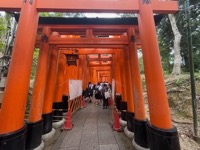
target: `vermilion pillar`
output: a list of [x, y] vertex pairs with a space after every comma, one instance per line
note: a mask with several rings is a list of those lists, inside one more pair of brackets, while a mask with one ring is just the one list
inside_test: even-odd
[[131, 129], [132, 133], [133, 132], [132, 127], [133, 129], [133, 117], [131, 118], [132, 117], [127, 118], [127, 116], [131, 116], [128, 114], [134, 114], [134, 105], [132, 89], [132, 84], [130, 70], [130, 62], [128, 54], [128, 50], [126, 46], [123, 50], [123, 56], [122, 54], [123, 60], [123, 68], [125, 68], [123, 73], [125, 78], [124, 79], [124, 85], [126, 86], [124, 86], [126, 93], [126, 103], [124, 102], [121, 103], [122, 112], [121, 116], [122, 120], [127, 121], [127, 123], [126, 124], [121, 123], [122, 126], [128, 126], [127, 128]]
[[134, 124], [133, 122], [134, 130], [134, 137], [133, 144], [134, 142], [136, 143], [140, 146], [144, 148], [149, 148], [149, 146], [147, 136], [146, 125], [147, 121], [146, 119], [144, 102], [143, 95], [141, 78], [140, 73], [138, 58], [137, 50], [136, 48], [136, 44], [132, 42], [132, 43], [129, 44], [129, 52], [131, 68], [132, 80], [133, 89], [134, 103], [134, 112], [135, 110], [134, 117]]
[[114, 56], [115, 62], [114, 60], [115, 65], [114, 72], [115, 70], [114, 75], [115, 83], [116, 87], [115, 90], [116, 88], [115, 102], [118, 109], [120, 109], [120, 103], [122, 99], [122, 89], [121, 74], [122, 74], [120, 68], [120, 61], [118, 61], [122, 58], [120, 58], [120, 54], [118, 49], [116, 49], [115, 52]]
[[66, 58], [64, 54], [60, 51], [58, 61], [58, 69], [56, 82], [56, 86], [55, 93], [54, 102], [57, 103], [62, 102], [63, 87], [64, 83], [64, 75], [66, 62]]
[[16, 36], [9, 70], [4, 95], [2, 100], [2, 104], [0, 114], [0, 138], [5, 140], [6, 142], [1, 141], [0, 146], [2, 150], [7, 149], [11, 149], [13, 146], [17, 149], [24, 149], [25, 136], [24, 117], [29, 86], [30, 76], [33, 57], [35, 38], [37, 29], [38, 21], [38, 14], [36, 10], [36, 4], [37, 0], [35, 0], [32, 5], [28, 2], [23, 2], [19, 20], [19, 22]]
[[79, 64], [78, 67], [79, 65], [78, 70], [78, 79], [81, 80], [82, 80], [83, 74], [83, 55], [79, 55], [78, 64]]
[[126, 85], [125, 85], [127, 93], [127, 111], [130, 112], [134, 113], [134, 103], [133, 96], [132, 83], [130, 67], [130, 60], [128, 52], [128, 48], [126, 47], [124, 50], [124, 60], [123, 58], [125, 67], [126, 68], [124, 74], [125, 72], [125, 77]]
[[68, 83], [69, 78], [69, 74], [68, 69], [69, 68], [67, 64], [65, 67], [64, 80], [63, 91], [63, 95], [68, 96], [69, 92], [68, 84], [69, 82]]
[[138, 18], [139, 30], [141, 35], [142, 49], [144, 65], [145, 73], [146, 84], [148, 97], [149, 108], [150, 118], [150, 124], [147, 126], [150, 138], [149, 137], [150, 143], [150, 149], [174, 149], [178, 150], [180, 149], [177, 132], [176, 128], [173, 128], [172, 126], [169, 108], [166, 91], [163, 75], [159, 51], [158, 44], [156, 36], [155, 23], [154, 23], [152, 7], [150, 0], [145, 0], [143, 1], [139, 0], [139, 14]]
[[58, 54], [58, 50], [56, 46], [52, 47], [51, 46], [50, 52], [50, 56], [48, 72], [47, 74], [46, 85], [44, 98], [43, 109], [42, 114], [43, 112], [43, 134], [47, 134], [47, 133], [51, 132], [52, 128], [52, 114], [53, 116], [52, 109], [53, 103], [55, 91], [56, 83], [56, 78]]
[[63, 119], [62, 116], [63, 112], [62, 110], [64, 106], [64, 104], [62, 100], [63, 96], [63, 91], [64, 87], [63, 87], [65, 80], [64, 82], [64, 77], [66, 62], [66, 58], [62, 51], [59, 51], [58, 63], [57, 68], [57, 73], [56, 82], [55, 93], [53, 103], [54, 115], [53, 120], [54, 118], [54, 122], [57, 122]]
[[125, 102], [127, 101], [126, 89], [125, 85], [126, 87], [125, 82], [125, 76], [124, 72], [125, 68], [123, 67], [125, 67], [123, 57], [124, 57], [124, 53], [122, 49], [117, 50], [119, 51], [120, 58], [119, 56], [120, 69], [121, 75], [120, 73], [121, 80], [122, 94], [122, 101], [126, 101]]
[[126, 125], [127, 127], [127, 118], [126, 116], [127, 112], [126, 114], [127, 110], [127, 100], [130, 98], [128, 94], [129, 94], [129, 91], [126, 90], [130, 90], [126, 87], [128, 87], [128, 85], [126, 81], [126, 74], [128, 73], [127, 70], [126, 61], [128, 61], [124, 59], [125, 57], [125, 50], [120, 49], [119, 51], [120, 57], [120, 67], [122, 86], [122, 100], [120, 104], [121, 113], [121, 117], [120, 122], [121, 126], [125, 127]]
[[135, 44], [129, 44], [129, 50], [131, 69], [133, 90], [134, 102], [134, 106], [135, 118], [139, 120], [145, 120], [146, 118], [144, 104], [143, 94], [142, 87], [142, 83], [141, 79], [139, 66], [138, 57], [136, 46]]
[[130, 62], [129, 51], [128, 47], [125, 47], [124, 50], [124, 59], [123, 59], [125, 63], [124, 62], [125, 66], [123, 67], [127, 68], [125, 70], [125, 77], [126, 85], [125, 85], [127, 93], [127, 107], [126, 116], [127, 124], [127, 128], [130, 132], [134, 132], [133, 122], [134, 110], [134, 103], [133, 92], [132, 81], [131, 70], [129, 70], [134, 68], [131, 67], [130, 69]]
[[86, 55], [83, 55], [83, 89], [85, 89], [86, 88], [88, 83], [86, 77], [87, 76], [86, 73], [87, 66]]
[[[33, 91], [31, 104], [29, 116], [27, 126], [26, 149], [31, 149], [35, 148], [40, 145], [41, 141], [42, 133], [42, 127], [43, 123], [42, 116], [42, 109], [43, 105], [44, 95], [46, 80], [48, 66], [49, 46], [48, 41], [42, 41], [41, 44], [40, 48], [38, 61], [37, 65], [37, 69], [36, 73], [34, 86]], [[43, 36], [47, 38], [50, 34], [50, 29], [47, 27], [46, 26], [43, 30], [42, 35]]]
[[119, 58], [119, 54], [118, 50], [115, 50], [115, 56], [114, 54], [115, 62], [114, 60], [115, 65], [114, 72], [115, 70], [114, 75], [114, 76], [116, 83], [116, 93], [118, 93], [122, 94], [121, 79], [120, 75], [121, 77], [120, 70]]

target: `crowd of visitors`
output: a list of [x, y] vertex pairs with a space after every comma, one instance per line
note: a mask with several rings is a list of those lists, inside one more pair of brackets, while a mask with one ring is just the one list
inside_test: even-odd
[[90, 82], [89, 82], [87, 87], [85, 91], [84, 90], [83, 95], [84, 97], [89, 99], [89, 103], [92, 103], [93, 100], [96, 105], [97, 106], [101, 105], [103, 101], [103, 109], [107, 109], [108, 107], [108, 101], [110, 97], [111, 99], [111, 85], [106, 82], [101, 82], [103, 83], [98, 82], [97, 84], [93, 84]]

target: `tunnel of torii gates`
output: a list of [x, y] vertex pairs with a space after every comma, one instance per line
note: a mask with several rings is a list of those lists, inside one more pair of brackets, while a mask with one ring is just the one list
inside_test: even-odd
[[[154, 21], [153, 13], [161, 14], [176, 13], [178, 9], [177, 1], [139, 0], [91, 0], [88, 2], [81, 0], [66, 1], [64, 0], [23, 0], [0, 0], [0, 11], [20, 12], [17, 31], [8, 74], [0, 112], [0, 150], [23, 149], [33, 149], [41, 145], [43, 140], [54, 131], [55, 131], [52, 124], [53, 110], [62, 109], [62, 103], [66, 104], [68, 92], [67, 82], [62, 82], [71, 79], [78, 79], [83, 81], [83, 89], [86, 88], [88, 81], [95, 83], [98, 81], [106, 81], [111, 82], [111, 78], [116, 81], [116, 98], [121, 99], [121, 118], [127, 122], [127, 128], [130, 133], [134, 133], [133, 146], [137, 149], [166, 150], [179, 150], [180, 146], [176, 127], [172, 125], [165, 86], [164, 81]], [[138, 13], [135, 23], [126, 23], [122, 18], [120, 25], [111, 21], [106, 24], [93, 22], [82, 24], [84, 18], [78, 23], [65, 24], [57, 22], [56, 24], [39, 24], [39, 17], [38, 12], [109, 12]], [[35, 45], [40, 48], [38, 63], [28, 119], [25, 122], [25, 114], [30, 77], [34, 49]], [[150, 119], [146, 120], [142, 88], [137, 55], [137, 48], [141, 48], [143, 57]], [[65, 54], [72, 53], [72, 49], [77, 49], [79, 55], [77, 66], [67, 66]], [[80, 107], [81, 97], [71, 100], [67, 103], [73, 112]]]

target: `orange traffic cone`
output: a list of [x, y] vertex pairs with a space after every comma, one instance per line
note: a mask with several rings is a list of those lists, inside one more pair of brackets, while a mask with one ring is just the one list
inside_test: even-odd
[[85, 99], [83, 97], [82, 100], [82, 107], [86, 107]]
[[122, 130], [121, 129], [119, 118], [118, 110], [116, 108], [115, 120], [114, 121], [113, 130], [118, 131]]
[[64, 130], [71, 130], [72, 128], [71, 115], [71, 111], [69, 107], [67, 114], [66, 119], [66, 120], [63, 127]]

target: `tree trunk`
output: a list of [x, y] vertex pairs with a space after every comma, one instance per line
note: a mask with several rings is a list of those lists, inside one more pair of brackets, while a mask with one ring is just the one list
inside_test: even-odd
[[176, 19], [174, 15], [172, 14], [168, 14], [168, 15], [172, 29], [174, 36], [174, 62], [172, 74], [174, 75], [178, 75], [181, 74], [181, 62], [180, 47], [180, 43], [182, 35], [180, 33], [177, 27], [176, 23]]

